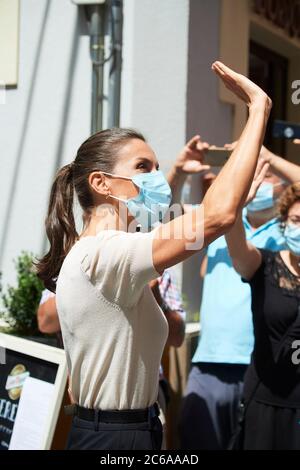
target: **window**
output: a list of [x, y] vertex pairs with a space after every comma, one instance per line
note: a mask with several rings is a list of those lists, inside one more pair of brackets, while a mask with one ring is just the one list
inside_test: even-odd
[[4, 85], [7, 87], [16, 86], [18, 78], [18, 65], [19, 31], [19, 0], [0, 0], [0, 86]]
[[275, 119], [286, 120], [286, 107], [288, 91], [287, 84], [288, 69], [289, 63], [287, 59], [272, 51], [252, 41], [250, 42], [249, 73], [250, 79], [256, 83], [267, 92], [273, 101], [273, 106], [265, 138], [265, 145], [277, 154], [284, 156], [286, 149], [286, 142], [282, 139], [277, 139], [273, 138], [272, 133], [273, 124]]

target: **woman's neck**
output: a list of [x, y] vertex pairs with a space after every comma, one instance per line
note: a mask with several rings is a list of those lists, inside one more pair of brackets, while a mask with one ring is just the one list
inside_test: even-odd
[[286, 250], [281, 252], [281, 258], [282, 258], [284, 262], [292, 273], [297, 276], [300, 276], [300, 257], [298, 257], [289, 251]]
[[292, 253], [290, 251], [289, 253], [289, 257], [291, 265], [294, 269], [298, 276], [299, 274], [300, 276], [300, 258]]
[[[84, 229], [80, 236], [80, 238], [87, 236], [95, 236], [99, 233], [104, 230], [115, 230], [128, 232], [131, 231], [135, 231], [136, 227], [136, 222], [132, 222], [128, 226], [127, 214], [118, 213], [112, 205], [107, 206], [103, 205], [99, 205], [98, 207], [94, 209], [89, 219], [88, 225]], [[131, 225], [135, 225], [133, 228]]]

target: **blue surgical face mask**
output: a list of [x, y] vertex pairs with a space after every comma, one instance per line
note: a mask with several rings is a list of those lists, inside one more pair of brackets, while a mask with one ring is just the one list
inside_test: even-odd
[[247, 205], [247, 210], [250, 212], [255, 212], [265, 210], [274, 207], [274, 187], [284, 184], [282, 183], [278, 183], [274, 185], [271, 183], [263, 182], [259, 188], [254, 199]]
[[287, 246], [290, 251], [297, 256], [300, 256], [300, 227], [294, 224], [290, 223], [288, 224], [287, 224], [285, 228], [284, 235], [286, 243]]
[[127, 206], [128, 210], [138, 223], [144, 228], [154, 227], [153, 226], [162, 221], [168, 210], [171, 202], [172, 196], [171, 189], [167, 181], [162, 172], [159, 169], [158, 171], [146, 173], [140, 173], [130, 177], [121, 176], [103, 172], [103, 173], [114, 177], [131, 180], [139, 189], [139, 194], [132, 198], [125, 200], [111, 195], [110, 197], [121, 201]]

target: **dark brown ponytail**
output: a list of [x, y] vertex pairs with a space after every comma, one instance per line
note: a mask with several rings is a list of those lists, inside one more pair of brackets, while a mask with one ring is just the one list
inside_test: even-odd
[[131, 139], [139, 139], [145, 141], [144, 137], [137, 131], [130, 129], [113, 128], [96, 133], [87, 139], [79, 148], [74, 162], [63, 167], [57, 173], [51, 189], [48, 211], [45, 223], [47, 236], [50, 243], [50, 251], [35, 264], [38, 276], [43, 281], [46, 288], [54, 292], [56, 288], [56, 280], [65, 257], [79, 237], [76, 229], [73, 208], [74, 189], [77, 195], [78, 200], [83, 211], [83, 219], [87, 221], [93, 205], [93, 198], [88, 181], [89, 174], [94, 171], [112, 172], [118, 157], [118, 150]]
[[74, 164], [68, 164], [61, 168], [57, 173], [51, 189], [48, 212], [45, 222], [46, 231], [50, 244], [49, 252], [43, 257], [37, 265], [38, 275], [44, 283], [45, 287], [55, 293], [55, 280], [57, 277], [65, 256], [68, 253], [78, 237], [75, 224], [73, 209], [73, 203], [74, 193], [72, 168]]

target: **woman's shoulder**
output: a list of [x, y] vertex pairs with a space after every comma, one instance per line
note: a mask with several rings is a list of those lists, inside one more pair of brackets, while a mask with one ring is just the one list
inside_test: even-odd
[[95, 235], [85, 236], [76, 241], [68, 254], [76, 257], [81, 255], [85, 253], [90, 253], [96, 247], [100, 248], [104, 244], [109, 240], [116, 239], [120, 241], [120, 243], [125, 242], [128, 238], [127, 233], [122, 231], [114, 230], [101, 230]]
[[112, 239], [118, 238], [124, 240], [124, 241], [128, 240], [128, 241], [141, 239], [144, 237], [151, 237], [151, 232], [144, 233], [138, 232], [127, 232], [120, 230], [112, 229], [100, 230], [96, 235], [83, 237], [78, 240], [75, 245], [82, 243], [83, 247], [85, 243], [87, 246], [91, 245], [101, 243], [101, 241], [106, 241]]
[[119, 230], [103, 230], [94, 236], [84, 237], [79, 241], [75, 249], [78, 253], [78, 255], [74, 253], [77, 258], [79, 257], [81, 262], [86, 267], [90, 265], [94, 265], [102, 260], [101, 264], [102, 268], [118, 264], [126, 261], [130, 262], [134, 259], [142, 264], [143, 256], [148, 251], [152, 253], [152, 245], [153, 233], [127, 232]]
[[262, 258], [262, 262], [264, 263], [273, 262], [278, 254], [278, 252], [272, 251], [268, 249], [262, 248], [258, 248], [258, 249], [261, 254]]
[[265, 277], [274, 285], [282, 290], [282, 292], [290, 293], [295, 290], [299, 290], [299, 278], [290, 271], [284, 260], [284, 251], [279, 251], [275, 252], [267, 250], [262, 250], [263, 260], [263, 269]]
[[243, 282], [245, 282], [250, 284], [261, 285], [262, 279], [267, 276], [271, 274], [274, 269], [275, 261], [277, 253], [267, 249], [263, 248], [258, 248], [257, 246], [257, 250], [260, 252], [261, 256], [261, 262], [258, 268], [254, 274], [251, 279], [246, 279], [242, 278]]
[[273, 273], [277, 266], [280, 258], [280, 252], [267, 249], [259, 249], [260, 252], [262, 257], [261, 269], [263, 270], [265, 275], [269, 275]]

